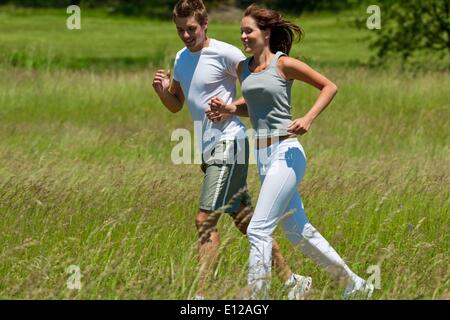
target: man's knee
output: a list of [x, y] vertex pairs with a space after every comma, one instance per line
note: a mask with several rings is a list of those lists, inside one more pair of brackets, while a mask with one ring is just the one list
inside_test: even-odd
[[238, 213], [233, 215], [232, 217], [236, 227], [237, 227], [239, 231], [245, 235], [246, 233], [247, 235], [247, 229], [252, 217], [252, 208], [250, 207], [242, 206], [242, 204]]
[[217, 223], [221, 213], [216, 212], [206, 211], [200, 210], [196, 218], [195, 222], [198, 232], [200, 244], [205, 244], [203, 243], [211, 242], [215, 243], [218, 242]]
[[210, 213], [211, 212], [207, 211], [200, 210], [197, 215], [195, 220], [195, 224], [197, 228], [198, 231], [199, 229], [206, 220], [208, 217], [208, 213]]

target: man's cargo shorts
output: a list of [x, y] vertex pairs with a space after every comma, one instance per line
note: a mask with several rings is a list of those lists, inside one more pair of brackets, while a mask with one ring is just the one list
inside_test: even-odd
[[248, 169], [249, 151], [249, 147], [248, 138], [240, 139], [220, 141], [208, 152], [203, 153], [201, 169], [204, 173], [204, 177], [200, 200], [200, 209], [208, 211], [222, 211], [230, 214], [237, 213], [241, 204], [251, 207], [251, 199], [248, 193], [246, 182]]

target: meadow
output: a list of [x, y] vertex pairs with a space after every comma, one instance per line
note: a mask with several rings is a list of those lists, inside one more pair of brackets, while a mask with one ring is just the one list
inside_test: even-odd
[[[113, 17], [96, 10], [82, 10], [82, 30], [66, 30], [66, 10], [34, 10], [0, 6], [0, 299], [186, 299], [192, 297], [197, 287], [196, 231], [194, 225], [202, 176], [199, 165], [174, 165], [170, 159], [172, 148], [177, 144], [169, 139], [176, 128], [193, 129], [187, 108], [174, 115], [166, 110], [153, 92], [150, 82], [157, 67], [169, 68], [177, 51], [182, 48], [172, 23], [141, 18]], [[369, 67], [368, 31], [355, 29], [349, 24], [351, 13], [329, 14], [307, 14], [295, 20], [306, 30], [306, 38], [294, 47], [292, 55], [303, 59], [338, 85], [339, 91], [333, 103], [315, 122], [311, 131], [300, 139], [308, 158], [306, 175], [299, 189], [310, 221], [333, 245], [355, 271], [367, 279], [369, 266], [377, 265], [381, 272], [381, 288], [375, 291], [374, 299], [450, 299], [449, 238], [450, 187], [449, 166], [450, 74], [445, 71], [422, 70], [413, 72], [400, 69]], [[222, 241], [220, 258], [209, 289], [210, 297], [218, 299], [239, 299], [246, 284], [249, 245], [227, 218], [222, 216], [219, 227]], [[278, 228], [275, 235], [293, 271], [313, 276], [313, 290], [310, 299], [339, 299], [343, 289], [289, 243]], [[305, 84], [295, 83], [293, 89], [293, 114], [299, 118], [311, 106], [318, 92]], [[208, 31], [211, 37], [232, 43], [240, 48], [238, 24], [212, 22]], [[65, 271], [71, 264], [80, 267], [82, 289], [70, 290], [67, 285], [70, 275]], [[248, 183], [254, 204], [258, 198], [259, 184], [255, 165], [250, 165]], [[273, 276], [271, 292], [273, 299], [287, 299], [280, 280]]]

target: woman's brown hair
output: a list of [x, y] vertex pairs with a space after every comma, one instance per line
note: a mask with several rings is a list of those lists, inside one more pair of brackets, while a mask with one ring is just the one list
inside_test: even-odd
[[279, 12], [261, 7], [255, 4], [251, 4], [245, 11], [244, 16], [249, 16], [254, 19], [261, 30], [271, 29], [270, 44], [270, 50], [274, 53], [280, 51], [288, 55], [296, 36], [299, 42], [304, 35], [304, 30], [297, 25], [289, 21], [283, 19], [282, 15]]

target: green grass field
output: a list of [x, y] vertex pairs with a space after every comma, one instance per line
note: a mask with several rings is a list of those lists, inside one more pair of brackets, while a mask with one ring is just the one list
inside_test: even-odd
[[[67, 31], [65, 10], [27, 10], [0, 6], [0, 299], [186, 299], [195, 293], [197, 282], [196, 231], [194, 225], [202, 176], [198, 165], [173, 165], [169, 158], [176, 143], [169, 140], [175, 128], [193, 128], [187, 108], [174, 115], [165, 110], [152, 90], [151, 81], [155, 67], [170, 67], [175, 54], [182, 46], [171, 23], [108, 16], [98, 11], [83, 10], [81, 31]], [[306, 15], [299, 20], [307, 34], [304, 42], [295, 46], [292, 55], [300, 57], [338, 84], [339, 92], [334, 102], [318, 119], [309, 133], [300, 139], [308, 156], [308, 169], [300, 188], [309, 218], [356, 272], [367, 278], [369, 265], [379, 265], [381, 272], [381, 289], [375, 291], [374, 299], [450, 299], [449, 240], [450, 185], [449, 168], [450, 73], [431, 71], [411, 72], [365, 67], [370, 55], [364, 40], [368, 33], [348, 26], [349, 14]], [[234, 227], [228, 217], [222, 217], [219, 227], [222, 242], [220, 259], [209, 290], [211, 298], [226, 299], [238, 298], [246, 284], [249, 244]], [[278, 228], [275, 235], [293, 271], [313, 276], [314, 286], [310, 299], [339, 299], [343, 289], [287, 242]], [[293, 115], [300, 116], [312, 105], [318, 91], [297, 82], [293, 90]], [[212, 23], [209, 32], [212, 37], [232, 43], [239, 47], [239, 25]], [[69, 278], [66, 268], [71, 265], [80, 266], [82, 290], [69, 290], [66, 285]], [[255, 203], [258, 197], [259, 185], [255, 165], [250, 165], [248, 184]], [[274, 276], [271, 290], [273, 299], [286, 299], [280, 280]]]

